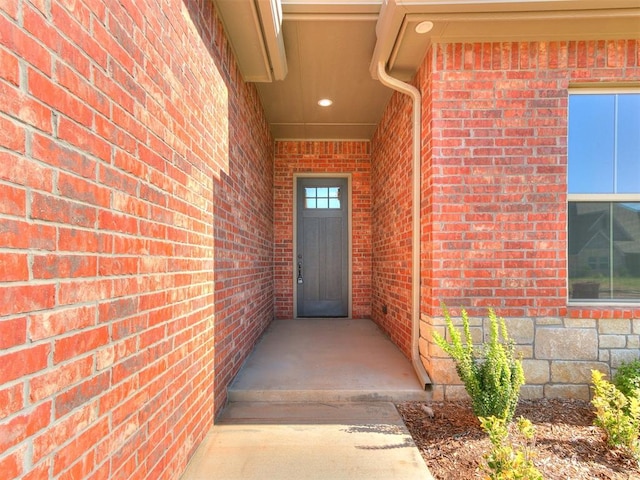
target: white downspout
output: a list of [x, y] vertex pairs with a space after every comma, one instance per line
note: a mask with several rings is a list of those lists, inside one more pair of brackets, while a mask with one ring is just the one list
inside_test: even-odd
[[383, 85], [412, 97], [413, 101], [413, 127], [412, 136], [413, 140], [412, 157], [412, 317], [411, 340], [411, 358], [413, 366], [420, 382], [424, 389], [432, 383], [420, 358], [419, 346], [420, 328], [420, 285], [421, 263], [421, 217], [420, 213], [421, 185], [421, 95], [417, 88], [390, 76], [387, 72], [383, 61], [379, 61], [377, 70], [378, 78]]

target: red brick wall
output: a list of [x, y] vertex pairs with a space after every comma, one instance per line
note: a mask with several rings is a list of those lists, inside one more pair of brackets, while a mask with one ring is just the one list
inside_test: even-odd
[[350, 173], [352, 177], [352, 284], [352, 318], [369, 318], [371, 314], [371, 228], [370, 145], [365, 141], [317, 142], [277, 141], [275, 156], [274, 194], [275, 292], [275, 316], [280, 319], [291, 319], [294, 315], [293, 292], [293, 174], [318, 173]]
[[503, 316], [563, 316], [567, 313], [566, 260], [567, 107], [569, 85], [577, 84], [640, 80], [638, 41], [591, 41], [587, 42], [544, 42], [461, 44], [437, 45], [426, 61], [434, 64], [431, 76], [433, 138], [430, 170], [428, 198], [433, 214], [429, 222], [433, 229], [431, 248], [433, 289], [429, 298], [422, 299], [430, 314], [443, 301], [452, 306], [463, 306], [478, 314], [488, 306], [494, 306]]
[[[0, 360], [0, 470], [2, 478], [178, 479], [192, 451], [205, 434], [222, 405], [224, 384], [213, 381], [219, 371], [227, 380], [271, 316], [271, 187], [265, 179], [272, 171], [272, 146], [253, 88], [243, 85], [211, 2], [158, 2], [34, 1], [0, 2]], [[242, 263], [232, 275], [225, 261]], [[246, 293], [257, 294], [244, 312]], [[263, 206], [249, 205], [245, 199], [261, 198]], [[214, 291], [214, 253], [218, 260]], [[232, 361], [227, 345], [237, 348]]]
[[[420, 306], [421, 314], [426, 311], [425, 305], [433, 298], [433, 251], [432, 247], [434, 233], [439, 227], [433, 223], [433, 205], [432, 200], [434, 187], [432, 166], [433, 146], [433, 116], [432, 63], [424, 61], [416, 77], [419, 82], [418, 87], [422, 96], [421, 157], [422, 161], [421, 170], [421, 302]], [[419, 341], [419, 351], [422, 362], [428, 372], [432, 372], [431, 363], [431, 357], [428, 346], [424, 338]], [[431, 47], [425, 57], [429, 58], [432, 54]]]
[[527, 386], [522, 390], [525, 397], [557, 396], [589, 399], [589, 369], [615, 369], [623, 361], [637, 357], [638, 309], [633, 307], [572, 307], [567, 305], [567, 112], [569, 87], [579, 85], [599, 86], [640, 80], [640, 40], [622, 41], [596, 41], [451, 44], [434, 46], [417, 78], [422, 90], [429, 92], [423, 101], [423, 115], [431, 113], [430, 134], [423, 134], [423, 243], [422, 352], [428, 359], [424, 362], [435, 383], [434, 398], [457, 398], [464, 394], [451, 363], [431, 342], [430, 328], [443, 330], [439, 304], [446, 301], [456, 316], [463, 306], [471, 313], [475, 338], [484, 338], [482, 317], [486, 317], [486, 307], [493, 307], [506, 321], [523, 356]]
[[391, 99], [372, 140], [372, 199], [373, 221], [373, 275], [372, 318], [391, 338], [402, 351], [409, 357], [411, 353], [411, 343], [412, 303], [411, 298], [412, 274], [412, 98], [396, 92]]
[[[424, 364], [435, 382], [434, 398], [457, 398], [463, 393], [450, 361], [431, 343], [430, 329], [442, 327], [440, 302], [446, 302], [458, 316], [460, 306], [468, 309], [479, 339], [487, 306], [505, 317], [525, 358], [525, 370], [529, 383], [523, 395], [589, 397], [588, 368], [613, 368], [637, 354], [638, 308], [568, 307], [566, 257], [567, 106], [569, 86], [640, 80], [640, 41], [634, 41], [541, 42], [433, 45], [415, 79], [422, 94], [421, 307], [422, 322], [420, 348]], [[411, 233], [410, 196], [411, 141], [410, 130], [411, 101], [408, 97], [395, 93], [372, 141], [373, 261], [373, 317], [407, 355], [410, 347]], [[588, 350], [577, 352], [575, 359], [567, 348], [560, 359], [550, 357], [546, 339], [561, 336], [567, 344], [588, 342]], [[627, 319], [617, 326], [605, 321], [610, 318]], [[563, 379], [568, 363], [575, 376]], [[627, 347], [611, 348], [610, 335], [616, 336], [616, 344]]]
[[260, 109], [255, 106], [260, 105], [255, 88], [243, 86], [238, 78], [238, 90], [234, 95], [229, 114], [229, 166], [214, 183], [214, 214], [215, 258], [214, 262], [215, 290], [215, 404], [216, 412], [226, 403], [226, 389], [237, 373], [263, 331], [274, 317], [273, 177], [273, 142]]

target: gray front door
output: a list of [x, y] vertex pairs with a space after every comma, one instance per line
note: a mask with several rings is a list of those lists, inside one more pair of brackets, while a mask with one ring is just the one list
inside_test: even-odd
[[346, 178], [297, 178], [297, 249], [295, 261], [297, 289], [297, 317], [348, 317], [348, 280], [349, 276], [348, 233], [349, 210], [348, 199], [348, 183]]

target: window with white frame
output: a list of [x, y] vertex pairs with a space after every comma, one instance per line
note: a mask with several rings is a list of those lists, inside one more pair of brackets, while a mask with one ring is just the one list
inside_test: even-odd
[[568, 145], [568, 250], [569, 296], [571, 301], [629, 301], [640, 302], [640, 91], [592, 91], [572, 91], [569, 96]]

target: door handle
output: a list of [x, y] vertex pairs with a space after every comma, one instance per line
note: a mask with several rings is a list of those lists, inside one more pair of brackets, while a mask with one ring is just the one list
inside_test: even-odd
[[299, 284], [303, 284], [302, 267], [302, 263], [300, 260], [298, 263], [298, 268], [297, 283]]

